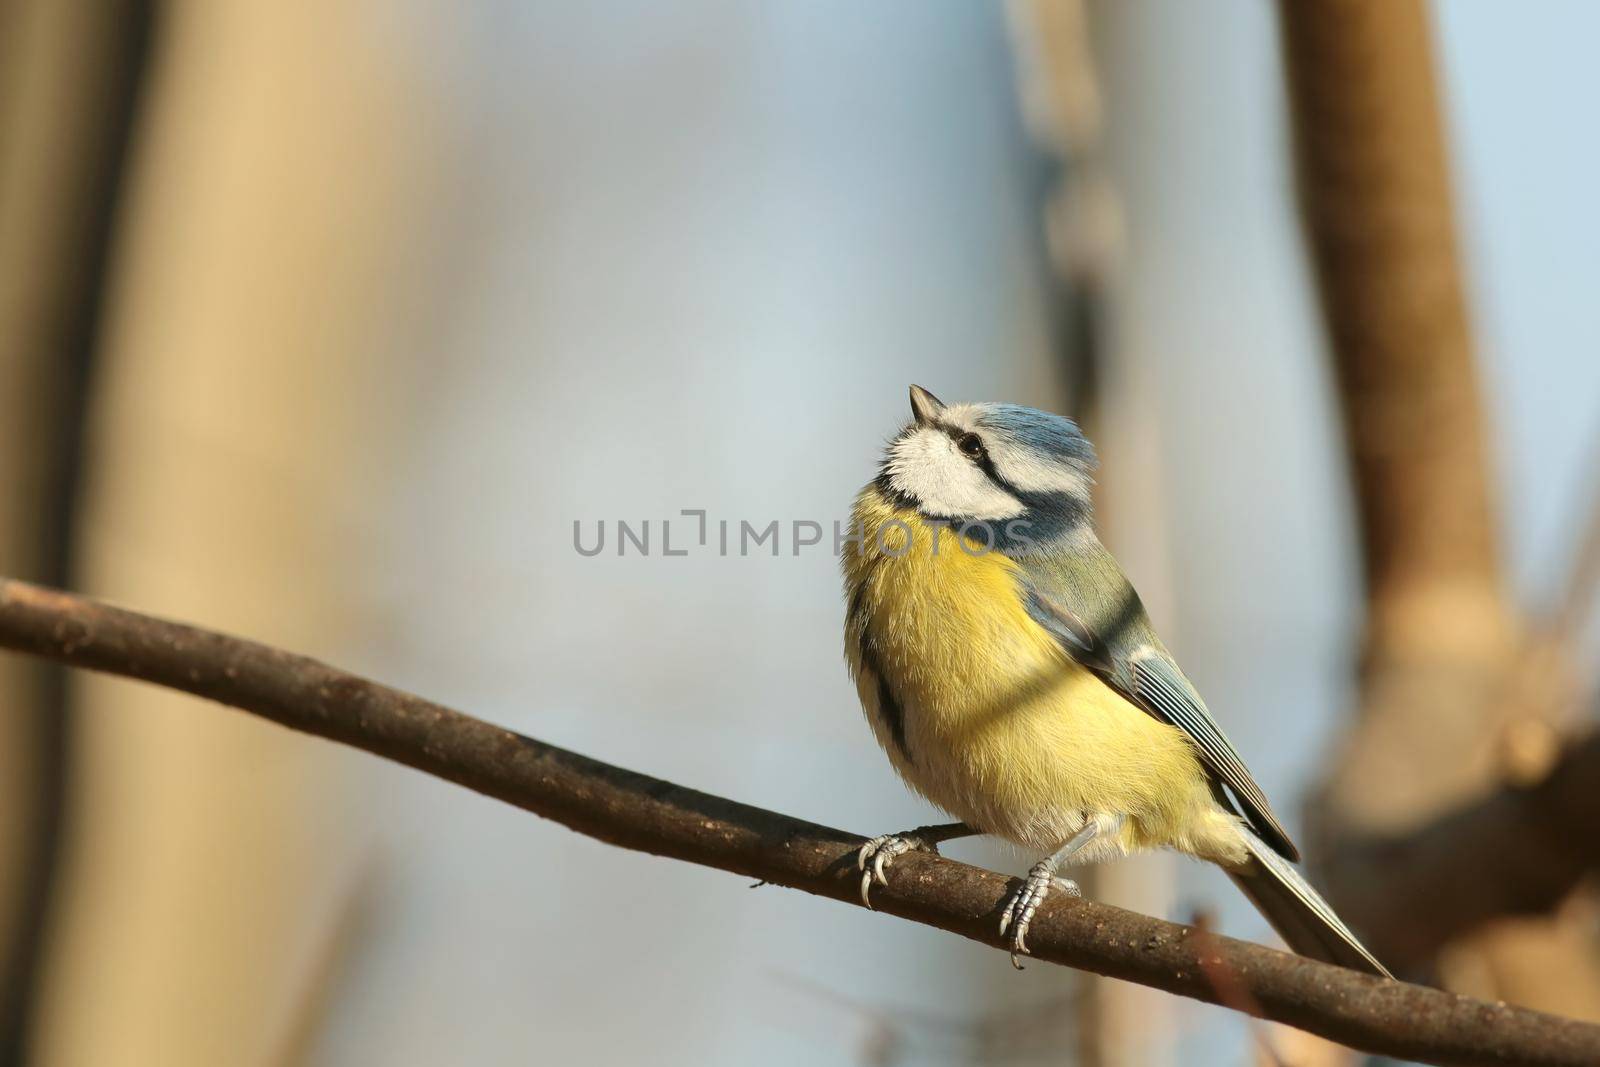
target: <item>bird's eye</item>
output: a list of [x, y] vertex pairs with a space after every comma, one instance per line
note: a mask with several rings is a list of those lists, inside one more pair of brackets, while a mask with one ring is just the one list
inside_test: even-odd
[[967, 432], [963, 434], [957, 441], [957, 447], [965, 455], [972, 458], [978, 458], [984, 454], [984, 448], [981, 438], [974, 433]]

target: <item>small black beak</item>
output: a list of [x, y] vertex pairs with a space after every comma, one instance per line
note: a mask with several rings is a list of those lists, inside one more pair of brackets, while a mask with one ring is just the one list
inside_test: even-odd
[[917, 422], [923, 425], [931, 424], [944, 409], [945, 405], [929, 391], [913, 383], [910, 387], [910, 400], [912, 412]]

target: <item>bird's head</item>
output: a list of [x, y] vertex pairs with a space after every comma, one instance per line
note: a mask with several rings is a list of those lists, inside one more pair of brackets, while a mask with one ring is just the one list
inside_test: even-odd
[[913, 418], [887, 446], [877, 484], [894, 502], [953, 525], [984, 524], [1002, 548], [1008, 540], [1002, 530], [1018, 519], [1026, 523], [1024, 542], [1047, 543], [1086, 528], [1092, 517], [1090, 493], [1097, 461], [1093, 447], [1071, 419], [1022, 406], [998, 403], [944, 404], [924, 388], [913, 385], [910, 391]]

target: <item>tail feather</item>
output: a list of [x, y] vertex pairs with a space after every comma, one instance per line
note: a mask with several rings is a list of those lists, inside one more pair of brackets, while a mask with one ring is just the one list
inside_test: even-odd
[[1247, 866], [1227, 873], [1291, 948], [1302, 955], [1384, 977], [1394, 977], [1361, 943], [1322, 898], [1288, 862], [1251, 831], [1243, 830], [1251, 858]]

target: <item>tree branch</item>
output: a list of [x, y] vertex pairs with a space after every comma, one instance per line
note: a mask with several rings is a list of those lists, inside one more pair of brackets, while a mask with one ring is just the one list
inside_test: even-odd
[[[861, 838], [601, 763], [290, 653], [241, 639], [156, 619], [17, 581], [0, 578], [0, 646], [81, 667], [139, 679], [224, 703], [300, 731], [339, 741], [473, 789], [614, 845], [710, 866], [858, 905], [854, 855]], [[1218, 1004], [1222, 998], [1207, 975], [1220, 967], [1236, 978], [1236, 990], [1264, 1016], [1367, 1051], [1437, 1064], [1579, 1065], [1600, 1062], [1600, 1027], [1369, 976], [1099, 904], [1055, 897], [1036, 916], [1029, 936], [1035, 957]], [[915, 852], [900, 858], [876, 900], [881, 910], [998, 947], [997, 910], [1011, 882], [998, 874]]]

